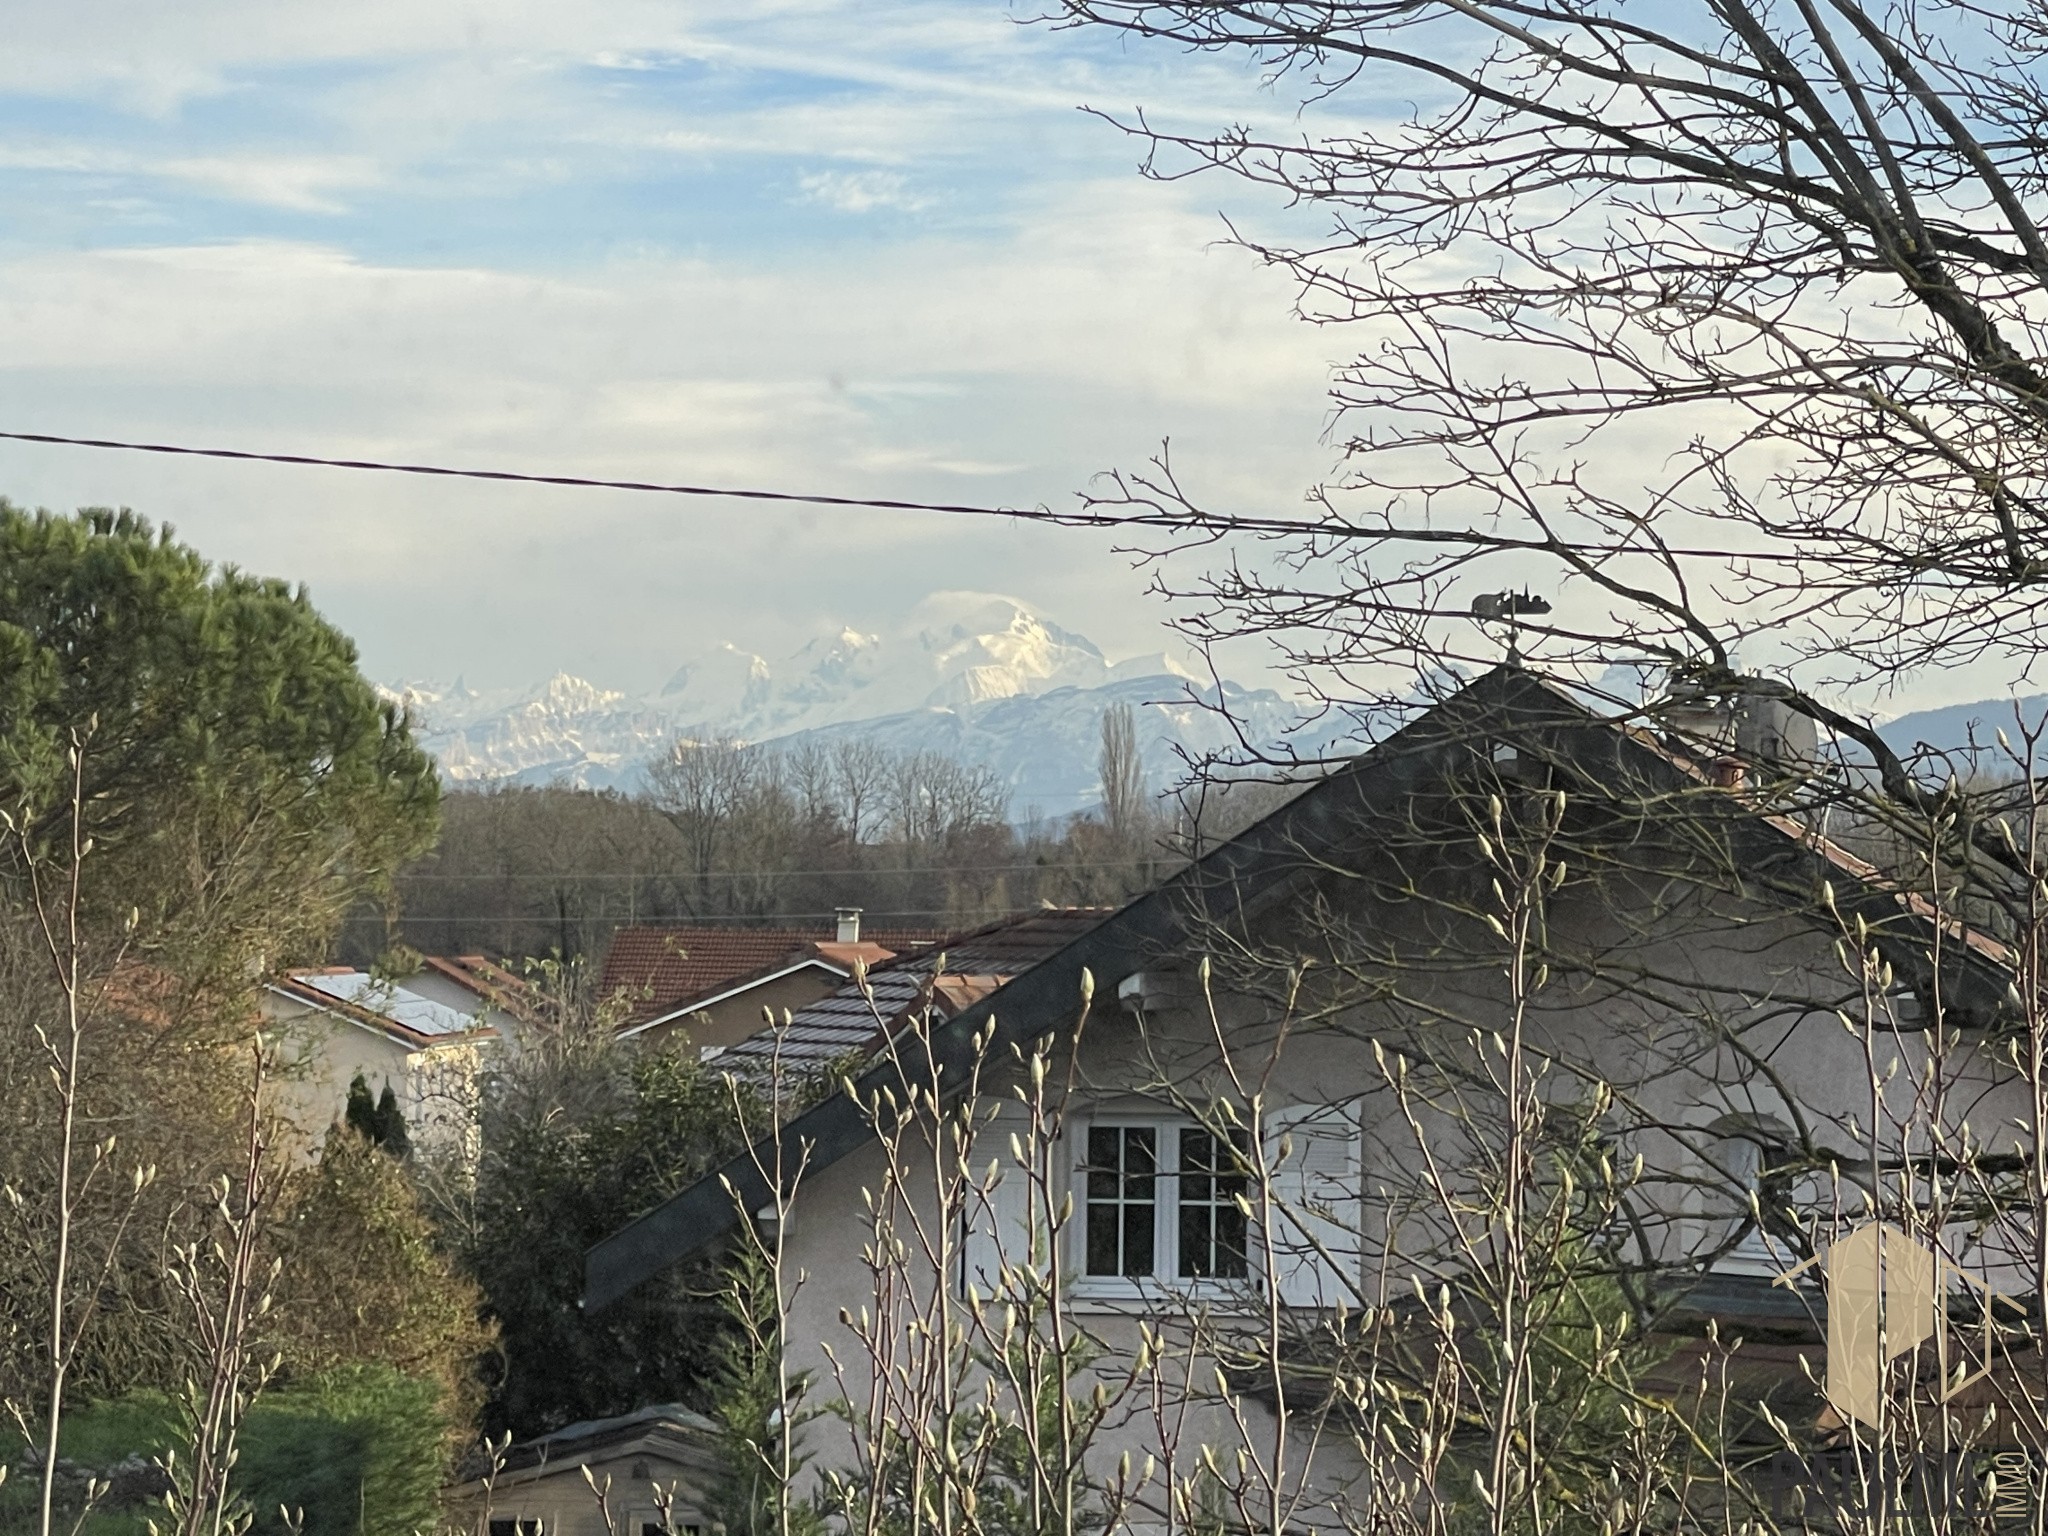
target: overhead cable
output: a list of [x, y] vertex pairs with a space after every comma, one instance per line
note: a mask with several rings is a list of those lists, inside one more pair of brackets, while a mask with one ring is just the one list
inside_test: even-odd
[[1104, 503], [1062, 512], [1040, 503], [1027, 508], [563, 475], [195, 446], [0, 430], [0, 440], [182, 457], [378, 472], [453, 479], [860, 509], [891, 510], [1010, 519], [1077, 527], [1119, 528], [1148, 527], [1214, 538], [1234, 533], [1311, 537], [1330, 540], [1464, 545], [1492, 553], [1567, 554], [1574, 558], [1606, 556], [1709, 558], [1741, 562], [1796, 564], [1806, 557], [1796, 551], [1688, 548], [1650, 544], [1577, 542], [1553, 537], [1519, 539], [1455, 527], [1396, 526], [1369, 520], [1358, 524], [1331, 516], [1321, 520], [1204, 512], [1185, 506], [1161, 506], [1142, 500], [1122, 502], [1123, 511]]

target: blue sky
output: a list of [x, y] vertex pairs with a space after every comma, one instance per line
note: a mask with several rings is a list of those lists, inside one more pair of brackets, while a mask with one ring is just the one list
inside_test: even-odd
[[[1028, 25], [997, 0], [759, 4], [384, 0], [337, 8], [297, 0], [93, 1], [57, 8], [7, 2], [9, 47], [0, 59], [0, 425], [11, 429], [944, 499], [1063, 502], [1095, 472], [1141, 461], [1169, 436], [1185, 474], [1218, 506], [1289, 507], [1327, 466], [1322, 389], [1336, 340], [1292, 320], [1286, 283], [1220, 242], [1221, 220], [1278, 216], [1223, 181], [1148, 182], [1136, 175], [1137, 144], [1078, 108], [1145, 109], [1168, 122], [1291, 124], [1291, 103], [1225, 62]], [[211, 556], [298, 580], [360, 641], [373, 674], [516, 685], [563, 667], [629, 690], [653, 686], [689, 656], [727, 639], [773, 655], [844, 622], [875, 629], [938, 588], [1005, 591], [1123, 655], [1161, 649], [1160, 608], [1105, 537], [1064, 531], [428, 483], [0, 445], [0, 494], [38, 505], [126, 504], [173, 525]]]

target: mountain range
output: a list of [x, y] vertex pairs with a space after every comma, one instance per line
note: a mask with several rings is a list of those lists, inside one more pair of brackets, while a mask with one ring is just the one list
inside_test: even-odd
[[634, 788], [648, 763], [678, 737], [790, 743], [859, 734], [901, 751], [928, 749], [998, 771], [1010, 786], [1013, 816], [1058, 815], [1086, 809], [1101, 799], [1097, 764], [1102, 716], [1116, 704], [1133, 706], [1146, 775], [1160, 788], [1176, 778], [1183, 755], [1200, 755], [1235, 742], [1234, 721], [1259, 740], [1276, 739], [1298, 722], [1297, 708], [1275, 691], [1200, 680], [1164, 653], [1110, 662], [1095, 642], [1036, 615], [1014, 599], [981, 593], [941, 592], [926, 598], [888, 635], [842, 629], [777, 662], [728, 643], [680, 665], [656, 693], [634, 696], [562, 673], [531, 689], [480, 692], [463, 684], [405, 683], [383, 691], [414, 714], [420, 739], [453, 784], [566, 782], [593, 788]]
[[[859, 735], [900, 751], [933, 750], [998, 772], [1009, 786], [1014, 818], [1088, 810], [1102, 798], [1097, 767], [1102, 716], [1119, 703], [1133, 707], [1146, 776], [1159, 789], [1176, 780], [1185, 759], [1231, 747], [1240, 729], [1253, 743], [1273, 742], [1301, 726], [1299, 708], [1275, 690], [1199, 679], [1164, 653], [1110, 662], [1094, 641], [1040, 617], [1015, 599], [983, 593], [941, 591], [923, 600], [887, 635], [841, 629], [776, 662], [728, 643], [678, 666], [658, 691], [636, 696], [562, 673], [535, 688], [482, 692], [454, 684], [407, 683], [383, 691], [413, 712], [421, 738], [451, 784], [564, 782], [592, 788], [635, 789], [648, 763], [679, 737], [789, 743]], [[2046, 695], [1955, 704], [1882, 722], [1880, 732], [1902, 753], [1922, 744], [1955, 752], [2013, 730], [2015, 713], [2035, 724], [2048, 709]]]

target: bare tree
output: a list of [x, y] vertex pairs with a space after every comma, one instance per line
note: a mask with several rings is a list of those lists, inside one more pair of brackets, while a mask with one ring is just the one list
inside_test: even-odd
[[874, 813], [885, 792], [889, 776], [888, 753], [870, 738], [848, 736], [833, 743], [832, 762], [841, 812], [849, 838], [856, 850], [875, 835]]
[[[84, 1149], [79, 1144], [87, 1129], [83, 1099], [83, 1049], [91, 1016], [101, 1010], [127, 935], [107, 954], [96, 954], [84, 921], [82, 887], [93, 841], [86, 829], [86, 760], [94, 728], [71, 731], [68, 757], [69, 779], [53, 847], [29, 804], [0, 812], [0, 821], [27, 876], [31, 925], [58, 997], [55, 1019], [35, 1014], [27, 1021], [42, 1055], [56, 1103], [50, 1209], [29, 1213], [21, 1190], [8, 1188], [9, 1203], [33, 1225], [47, 1228], [44, 1402], [39, 1425], [43, 1440], [37, 1529], [45, 1536], [53, 1529], [59, 1439], [70, 1375], [121, 1253], [127, 1223], [155, 1170], [138, 1165], [131, 1169], [126, 1199], [117, 1199], [117, 1213], [96, 1257], [78, 1252], [82, 1211], [98, 1186], [117, 1178], [116, 1141], [111, 1135]], [[25, 1429], [28, 1417], [16, 1409]]]
[[649, 765], [649, 797], [685, 838], [694, 874], [704, 883], [717, 870], [735, 825], [759, 778], [759, 756], [737, 740], [723, 739], [702, 742], [678, 738], [666, 755]]
[[[1095, 509], [1179, 526], [1198, 547], [1231, 538], [1240, 557], [1179, 590], [1198, 605], [1197, 635], [1280, 635], [1308, 685], [1338, 702], [1400, 700], [1448, 666], [1494, 660], [1510, 626], [1526, 650], [1567, 671], [1639, 662], [1712, 684], [1745, 667], [1808, 664], [1811, 680], [1888, 680], [1898, 668], [1990, 659], [2023, 672], [2039, 653], [2048, 567], [2048, 306], [2048, 190], [2040, 166], [2048, 28], [2032, 3], [1696, 0], [1660, 7], [1572, 0], [1059, 0], [1052, 19], [1239, 59], [1305, 103], [1298, 131], [1169, 132], [1137, 117], [1155, 176], [1218, 170], [1275, 193], [1318, 224], [1304, 239], [1240, 238], [1297, 284], [1304, 319], [1353, 326], [1367, 338], [1334, 380], [1339, 469], [1296, 518], [1205, 508], [1164, 463], [1116, 478]], [[1502, 596], [1528, 586], [1555, 606], [1541, 615]]]
[[173, 1484], [167, 1501], [176, 1536], [238, 1536], [248, 1528], [250, 1513], [231, 1483], [241, 1429], [249, 1405], [280, 1363], [257, 1355], [254, 1333], [272, 1304], [269, 1286], [278, 1276], [282, 1261], [272, 1259], [266, 1274], [261, 1251], [283, 1187], [284, 1169], [273, 1146], [276, 1131], [262, 1092], [272, 1065], [270, 1046], [259, 1036], [251, 1043], [252, 1070], [246, 1093], [243, 1162], [235, 1178], [223, 1174], [214, 1188], [213, 1232], [175, 1249], [171, 1281], [189, 1310], [193, 1356], [184, 1405], [189, 1433], [187, 1459], [181, 1466], [173, 1454], [164, 1460]]
[[1009, 794], [993, 769], [965, 764], [940, 753], [925, 751], [903, 754], [894, 759], [887, 789], [888, 810], [897, 840], [913, 853], [928, 853], [964, 831], [1003, 823]]
[[1106, 710], [1101, 721], [1101, 744], [1099, 760], [1105, 817], [1114, 839], [1136, 851], [1148, 842], [1153, 818], [1149, 791], [1137, 739], [1135, 710], [1127, 703], [1118, 703]]

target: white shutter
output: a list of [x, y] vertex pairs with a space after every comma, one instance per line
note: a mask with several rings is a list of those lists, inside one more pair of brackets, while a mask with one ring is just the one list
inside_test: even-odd
[[1357, 1307], [1362, 1273], [1362, 1173], [1358, 1111], [1354, 1104], [1295, 1106], [1269, 1112], [1266, 1117], [1271, 1203], [1269, 1229], [1262, 1237], [1273, 1257], [1279, 1299], [1286, 1305], [1308, 1308]]
[[[1028, 1236], [1029, 1170], [1017, 1164], [1012, 1141], [1022, 1142], [1030, 1122], [1022, 1104], [1003, 1104], [984, 1120], [985, 1108], [977, 1111], [979, 1126], [969, 1160], [971, 1187], [966, 1190], [955, 1289], [964, 1300], [970, 1287], [985, 1301], [1002, 1292], [1002, 1269], [1031, 1265]], [[995, 1170], [993, 1185], [988, 1181], [992, 1164]]]

